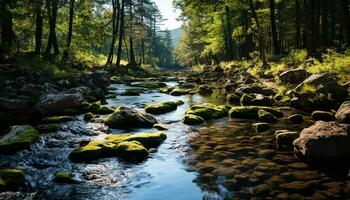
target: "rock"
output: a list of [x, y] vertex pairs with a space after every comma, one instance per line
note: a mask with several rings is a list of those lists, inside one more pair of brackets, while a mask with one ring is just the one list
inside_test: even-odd
[[5, 191], [18, 191], [21, 187], [25, 187], [25, 175], [23, 171], [18, 169], [4, 169], [0, 170], [0, 192]]
[[330, 121], [334, 121], [335, 119], [334, 114], [332, 112], [320, 111], [314, 111], [311, 116], [312, 119], [316, 121], [320, 121], [320, 120], [329, 122]]
[[77, 180], [74, 179], [74, 174], [73, 174], [69, 172], [58, 172], [54, 175], [54, 179], [53, 180], [58, 183], [62, 183], [73, 184], [78, 183]]
[[304, 117], [300, 114], [295, 114], [290, 116], [289, 115], [288, 120], [294, 124], [300, 124], [304, 122]]
[[236, 93], [241, 94], [253, 94], [253, 93], [257, 94], [261, 94], [267, 96], [273, 96], [275, 95], [275, 91], [272, 89], [262, 87], [256, 84], [252, 84], [250, 85], [244, 85], [237, 89], [236, 92]]
[[84, 99], [84, 97], [79, 93], [75, 94], [48, 94], [43, 96], [40, 100], [35, 106], [35, 110], [36, 110], [43, 116], [45, 116], [59, 114], [68, 109], [79, 109]]
[[263, 132], [268, 130], [272, 127], [267, 123], [255, 123], [253, 124], [253, 128], [254, 128], [256, 132]]
[[190, 89], [183, 89], [177, 88], [173, 90], [170, 92], [170, 95], [175, 96], [180, 96], [190, 94], [192, 94], [192, 90]]
[[350, 155], [350, 126], [343, 124], [339, 124], [335, 122], [329, 122], [319, 121], [315, 123], [315, 124], [308, 128], [306, 128], [301, 132], [300, 137], [293, 142], [294, 147], [294, 151], [297, 156], [306, 161], [312, 163], [321, 163], [327, 165], [334, 165], [334, 163], [342, 162], [343, 164], [339, 166], [343, 166], [349, 161]]
[[145, 89], [141, 88], [130, 88], [128, 89], [124, 92], [120, 95], [122, 96], [140, 96], [140, 94], [146, 91]]
[[202, 104], [193, 106], [188, 110], [187, 110], [186, 114], [195, 115], [200, 117], [204, 119], [204, 120], [217, 119], [227, 116], [228, 111], [226, 107], [224, 106], [217, 106], [213, 104], [207, 103]]
[[162, 131], [163, 130], [167, 130], [169, 129], [165, 126], [161, 124], [156, 124], [152, 127], [154, 128]]
[[176, 110], [179, 105], [183, 105], [184, 103], [183, 101], [179, 100], [175, 101], [170, 101], [157, 104], [150, 104], [146, 105], [145, 110], [145, 112], [152, 114], [163, 114]]
[[279, 78], [283, 84], [298, 84], [304, 81], [309, 75], [309, 73], [305, 70], [307, 69], [302, 68], [298, 68], [296, 69], [288, 70], [284, 72], [279, 75]]
[[191, 89], [195, 87], [195, 84], [191, 83], [181, 83], [181, 85], [180, 83], [178, 87], [184, 89]]
[[87, 75], [86, 74], [86, 78], [85, 82], [89, 87], [93, 87], [95, 86], [99, 88], [105, 89], [109, 86], [110, 82], [110, 80], [108, 76], [108, 73], [104, 70], [97, 70], [99, 71], [95, 71]]
[[240, 99], [241, 99], [238, 95], [234, 94], [228, 94], [227, 97], [227, 101], [231, 104], [240, 104]]
[[226, 92], [232, 92], [236, 90], [237, 88], [237, 83], [233, 82], [235, 81], [230, 80], [225, 83], [225, 88]]
[[19, 150], [25, 149], [29, 148], [32, 143], [39, 137], [39, 133], [36, 129], [29, 125], [19, 125], [15, 126], [12, 126], [7, 134], [6, 134], [0, 138], [0, 154], [3, 153], [13, 153]]
[[273, 123], [278, 121], [277, 117], [270, 113], [262, 109], [261, 108], [258, 112], [258, 115], [259, 119], [263, 121], [264, 122], [269, 123]]
[[84, 120], [86, 121], [90, 121], [94, 118], [96, 117], [93, 113], [89, 112], [87, 113], [85, 113], [84, 116]]
[[273, 102], [273, 100], [268, 97], [265, 96], [261, 94], [243, 94], [243, 95], [240, 100], [241, 105], [244, 106], [254, 105], [255, 106], [272, 106]]
[[196, 125], [204, 123], [205, 121], [202, 117], [191, 114], [187, 114], [183, 117], [182, 121], [184, 124], [189, 125]]
[[138, 83], [134, 83], [130, 84], [130, 86], [143, 88], [152, 89], [156, 89], [160, 88], [167, 87], [167, 84], [166, 84], [162, 82], [142, 82]]
[[52, 123], [54, 124], [48, 124], [36, 126], [36, 129], [41, 133], [57, 132], [60, 128], [61, 130], [61, 125], [56, 123]]
[[345, 101], [347, 102], [344, 102], [338, 110], [335, 116], [337, 120], [339, 120], [341, 123], [345, 123], [350, 124], [350, 101]]
[[72, 121], [74, 120], [74, 118], [70, 116], [54, 116], [50, 117], [47, 117], [42, 120], [42, 123], [49, 124], [58, 123]]
[[82, 105], [82, 109], [86, 112], [90, 112], [94, 114], [102, 114], [100, 115], [110, 114], [114, 112], [114, 109], [110, 108], [106, 106], [102, 106], [101, 101], [99, 101], [91, 104], [86, 102], [83, 102]]
[[198, 89], [198, 93], [202, 95], [211, 95], [213, 93], [213, 89], [211, 87], [204, 85], [200, 86]]
[[146, 159], [148, 155], [148, 151], [147, 150], [141, 143], [136, 141], [130, 141], [132, 142], [125, 141], [127, 142], [122, 142], [117, 145], [116, 149], [118, 157], [130, 162], [138, 162]]
[[[154, 133], [140, 133], [131, 135], [123, 139], [123, 141], [137, 141], [139, 142], [148, 149], [158, 147], [167, 137], [167, 135], [163, 132], [158, 132]], [[111, 138], [113, 138], [113, 136], [107, 136], [107, 140]]]
[[294, 182], [284, 183], [279, 186], [283, 191], [290, 193], [292, 193], [311, 194], [313, 193], [313, 188], [311, 183], [310, 182], [300, 181], [292, 181]]
[[113, 128], [125, 129], [142, 128], [152, 128], [155, 123], [156, 125], [157, 121], [152, 115], [145, 113], [139, 112], [135, 110], [129, 108], [123, 107], [118, 107], [115, 111], [115, 112], [109, 115], [103, 119], [104, 123], [110, 127]]
[[277, 148], [280, 149], [292, 149], [293, 147], [293, 141], [297, 139], [299, 137], [299, 133], [291, 131], [285, 130], [277, 130], [274, 135], [275, 135], [276, 143]]
[[278, 118], [279, 118], [283, 117], [283, 113], [276, 109], [268, 107], [258, 106], [240, 106], [236, 107], [232, 107], [230, 111], [229, 110], [229, 115], [231, 118], [244, 119], [259, 119], [259, 118], [258, 114], [259, 110], [264, 110], [274, 115]]

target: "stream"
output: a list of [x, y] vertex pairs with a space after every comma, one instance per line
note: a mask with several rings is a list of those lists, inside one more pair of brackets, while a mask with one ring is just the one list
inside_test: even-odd
[[[207, 200], [240, 199], [249, 199], [255, 197], [264, 197], [272, 199], [292, 197], [296, 199], [344, 199], [350, 187], [349, 177], [334, 178], [324, 173], [309, 167], [293, 156], [292, 151], [277, 151], [273, 134], [275, 130], [284, 129], [299, 131], [313, 123], [308, 119], [301, 125], [292, 125], [283, 119], [273, 125], [271, 130], [263, 133], [257, 133], [251, 128], [252, 120], [236, 120], [225, 118], [208, 122], [199, 126], [187, 126], [180, 122], [186, 111], [190, 106], [202, 103], [212, 103], [220, 105], [225, 103], [223, 90], [217, 88], [211, 96], [187, 95], [176, 97], [161, 93], [156, 90], [149, 90], [139, 96], [119, 96], [126, 90], [133, 87], [123, 84], [110, 84], [110, 90], [118, 96], [107, 100], [109, 107], [123, 106], [143, 110], [144, 104], [176, 100], [181, 100], [186, 103], [178, 107], [176, 111], [156, 116], [159, 122], [170, 128], [166, 132], [167, 138], [162, 145], [143, 162], [138, 164], [125, 163], [117, 158], [108, 158], [100, 159], [91, 163], [74, 163], [69, 160], [68, 155], [77, 146], [96, 137], [101, 137], [108, 131], [114, 134], [125, 133], [125, 131], [114, 129], [110, 130], [102, 123], [86, 123], [83, 119], [83, 115], [76, 115], [74, 121], [64, 123], [60, 131], [41, 135], [39, 140], [33, 145], [31, 149], [0, 157], [0, 168], [17, 168], [25, 170], [27, 179], [30, 183], [30, 191], [0, 193], [0, 199], [94, 199], [103, 200], [116, 199], [139, 200], [190, 200], [203, 199]], [[59, 184], [52, 181], [54, 174], [60, 171], [69, 171], [74, 173], [79, 184]], [[132, 133], [158, 131], [155, 129], [139, 129], [130, 131]], [[296, 111], [286, 107], [283, 112], [287, 114], [296, 113]], [[175, 87], [179, 82], [165, 82], [170, 87]]]

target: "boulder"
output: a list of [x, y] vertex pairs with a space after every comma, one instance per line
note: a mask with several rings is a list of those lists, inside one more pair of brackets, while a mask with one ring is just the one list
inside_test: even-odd
[[129, 88], [131, 89], [127, 89], [125, 92], [121, 93], [121, 96], [140, 96], [140, 94], [146, 91], [144, 88]]
[[344, 102], [338, 110], [335, 116], [337, 120], [338, 120], [342, 123], [350, 124], [350, 101], [345, 101], [347, 102]]
[[205, 121], [202, 117], [191, 114], [187, 114], [183, 117], [182, 121], [184, 124], [189, 125], [196, 125], [204, 123]]
[[147, 149], [139, 142], [135, 141], [129, 141], [131, 142], [125, 141], [124, 142], [120, 142], [116, 147], [116, 152], [118, 156], [124, 160], [131, 162], [138, 162], [146, 159], [149, 153]]
[[277, 117], [274, 115], [262, 109], [261, 108], [258, 112], [258, 116], [261, 121], [268, 123], [273, 123], [278, 121]]
[[55, 132], [61, 129], [61, 125], [57, 123], [52, 123], [54, 124], [49, 124], [39, 125], [35, 127], [40, 133], [44, 133]]
[[294, 151], [297, 156], [306, 161], [312, 163], [321, 163], [327, 165], [333, 165], [336, 163], [342, 162], [344, 167], [344, 163], [348, 164], [350, 159], [350, 125], [340, 124], [336, 122], [329, 122], [319, 121], [315, 123], [315, 124], [308, 128], [306, 128], [301, 132], [300, 137], [293, 142], [294, 147]]
[[292, 149], [293, 147], [293, 141], [297, 139], [299, 137], [299, 133], [297, 132], [285, 130], [277, 130], [274, 135], [275, 135], [276, 143], [277, 148], [280, 149]]
[[272, 127], [267, 123], [255, 123], [254, 122], [253, 127], [256, 132], [263, 132], [268, 130]]
[[103, 115], [110, 114], [114, 112], [114, 109], [110, 108], [106, 106], [102, 106], [101, 100], [97, 102], [91, 103], [83, 102], [82, 104], [82, 108], [84, 112], [90, 112], [94, 114], [99, 114]]
[[207, 103], [203, 103], [205, 104], [196, 105], [191, 107], [186, 113], [186, 114], [195, 115], [200, 117], [204, 119], [204, 120], [217, 119], [227, 116], [228, 110], [226, 107], [227, 106], [218, 106], [213, 104]]
[[170, 101], [157, 104], [149, 104], [145, 106], [145, 112], [152, 114], [163, 114], [176, 110], [179, 105], [183, 105], [184, 103], [183, 101], [179, 100], [175, 101]]
[[255, 84], [250, 84], [252, 85], [244, 85], [237, 89], [236, 92], [236, 93], [241, 94], [246, 94], [244, 93], [251, 94], [253, 93], [258, 94], [262, 94], [266, 96], [273, 96], [275, 95], [275, 91], [274, 90], [269, 88], [265, 88], [259, 85]]
[[255, 106], [272, 106], [273, 102], [273, 100], [272, 99], [261, 94], [243, 94], [243, 95], [240, 100], [241, 105], [244, 106], [254, 105]]
[[39, 102], [35, 105], [35, 110], [42, 116], [46, 116], [64, 113], [65, 110], [72, 109], [79, 109], [84, 99], [83, 95], [81, 93], [71, 94], [67, 94], [63, 93], [61, 94], [48, 94], [41, 97]]
[[170, 93], [170, 95], [175, 96], [180, 96], [189, 94], [193, 94], [192, 90], [190, 89], [186, 89], [177, 88], [173, 89]]
[[93, 87], [95, 86], [99, 88], [105, 89], [109, 86], [110, 82], [110, 80], [108, 76], [108, 73], [104, 70], [97, 70], [99, 71], [95, 71], [87, 75], [86, 78], [85, 82], [89, 87]]
[[73, 184], [78, 183], [78, 181], [74, 179], [74, 174], [73, 174], [69, 172], [58, 172], [54, 175], [54, 179], [53, 180], [57, 183], [62, 183]]
[[294, 124], [300, 124], [304, 122], [304, 117], [300, 114], [295, 114], [290, 116], [289, 115], [288, 120]]
[[37, 130], [33, 127], [29, 125], [18, 125], [16, 126], [12, 126], [7, 134], [6, 134], [0, 138], [0, 154], [3, 153], [13, 153], [19, 150], [25, 149], [29, 148], [32, 143], [39, 137], [39, 134]]
[[153, 128], [161, 131], [168, 130], [168, 129], [165, 125], [159, 124], [155, 124], [153, 127]]
[[279, 118], [283, 117], [283, 113], [277, 109], [271, 108], [272, 107], [256, 106], [240, 106], [236, 107], [232, 107], [230, 111], [229, 110], [229, 115], [231, 118], [244, 119], [259, 119], [258, 113], [260, 109], [268, 112]]
[[145, 113], [139, 112], [135, 110], [129, 108], [123, 107], [118, 107], [115, 111], [115, 112], [109, 115], [103, 119], [104, 123], [110, 127], [113, 128], [122, 129], [129, 130], [127, 129], [142, 128], [152, 128], [155, 123], [156, 125], [157, 121], [152, 115]]
[[326, 121], [334, 121], [335, 119], [334, 114], [332, 112], [322, 111], [315, 111], [311, 114], [311, 118], [316, 121], [321, 121], [319, 120]]
[[0, 170], [0, 192], [7, 191], [17, 191], [21, 188], [25, 187], [26, 186], [25, 179], [25, 175], [23, 171], [18, 169], [4, 169]]
[[282, 72], [279, 76], [279, 78], [283, 84], [299, 84], [305, 80], [309, 75], [309, 73], [305, 70], [307, 69], [302, 68], [298, 68], [296, 69], [288, 70], [284, 72]]
[[200, 86], [198, 89], [198, 93], [202, 95], [211, 95], [213, 93], [213, 89], [211, 87], [204, 85]]
[[240, 101], [241, 97], [235, 94], [228, 94], [226, 98], [227, 98], [227, 101], [231, 104], [240, 104]]

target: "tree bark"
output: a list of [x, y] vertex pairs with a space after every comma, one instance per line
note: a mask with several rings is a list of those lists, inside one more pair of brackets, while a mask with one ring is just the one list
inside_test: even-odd
[[276, 27], [275, 7], [275, 0], [269, 0], [270, 8], [270, 19], [271, 29], [272, 39], [274, 50], [275, 55], [279, 55], [281, 52], [280, 44], [278, 40], [277, 32]]
[[227, 59], [230, 61], [234, 59], [234, 46], [232, 36], [232, 32], [231, 15], [231, 11], [229, 7], [227, 6], [225, 6], [225, 15], [226, 19], [225, 22], [226, 30], [227, 48]]
[[57, 56], [59, 54], [59, 50], [56, 33], [56, 26], [57, 16], [58, 2], [55, 0], [46, 0], [48, 14], [49, 20], [49, 37], [47, 47], [45, 52], [45, 56], [46, 58], [50, 58], [51, 56], [51, 50], [52, 46], [54, 48], [54, 52], [53, 57]]
[[301, 30], [300, 13], [300, 4], [299, 0], [295, 0], [295, 7], [296, 23], [296, 47], [299, 48], [301, 47]]
[[133, 15], [132, 8], [133, 10], [132, 2], [130, 2], [130, 17], [129, 21], [130, 25], [129, 42], [130, 50], [130, 60], [129, 64], [131, 67], [135, 67], [136, 66], [136, 62], [134, 49], [133, 40]]
[[74, 8], [75, 0], [70, 0], [70, 3], [69, 26], [68, 34], [66, 44], [66, 48], [63, 54], [63, 60], [64, 60], [68, 59], [70, 52], [70, 48], [72, 39], [73, 29], [74, 10]]
[[13, 56], [14, 56], [15, 50], [16, 36], [14, 31], [13, 30], [13, 15], [10, 9], [8, 8], [12, 2], [10, 1], [4, 1], [6, 0], [2, 1], [0, 6], [1, 26], [1, 35], [0, 56], [0, 60], [4, 60], [9, 59]]
[[39, 55], [41, 52], [42, 42], [43, 24], [42, 7], [42, 0], [36, 0], [35, 10], [36, 14], [36, 23], [35, 40], [35, 54]]
[[318, 1], [316, 0], [306, 0], [306, 6], [305, 4], [306, 9], [305, 11], [307, 14], [307, 23], [305, 24], [306, 36], [307, 47], [308, 55], [311, 56], [315, 56], [316, 52], [315, 30], [315, 1]]
[[119, 66], [120, 66], [122, 50], [123, 41], [124, 29], [124, 18], [125, 12], [124, 14], [125, 10], [125, 0], [122, 0], [121, 4], [120, 21], [120, 27], [119, 36], [118, 47], [117, 58], [116, 65]]
[[349, 4], [349, 0], [341, 0], [341, 4], [342, 12], [341, 10], [342, 16], [341, 15], [342, 23], [341, 21], [342, 27], [342, 31], [346, 32], [345, 33], [345, 40], [348, 46], [350, 46], [350, 25]]
[[322, 45], [326, 47], [329, 43], [328, 42], [328, 0], [322, 0]]
[[[112, 0], [113, 13], [112, 16], [112, 42], [110, 48], [109, 55], [107, 60], [106, 65], [109, 65], [113, 63], [114, 51], [117, 34], [118, 30], [119, 22], [120, 5], [119, 0]], [[117, 15], [117, 11], [118, 9], [118, 13]]]

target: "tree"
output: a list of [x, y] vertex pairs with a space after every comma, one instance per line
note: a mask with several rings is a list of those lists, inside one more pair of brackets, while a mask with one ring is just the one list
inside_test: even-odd
[[118, 50], [117, 54], [117, 58], [116, 65], [119, 66], [120, 66], [122, 51], [123, 40], [124, 30], [124, 23], [125, 7], [125, 0], [122, 0], [121, 4], [120, 19], [119, 37]]
[[[119, 24], [120, 14], [120, 4], [119, 0], [112, 0], [112, 40], [108, 57], [106, 65], [111, 64], [112, 64], [113, 60], [113, 59], [115, 44], [117, 36]], [[117, 13], [118, 10], [118, 15]]]
[[271, 32], [273, 43], [274, 51], [275, 55], [279, 55], [281, 53], [280, 44], [278, 40], [277, 32], [276, 27], [275, 7], [275, 0], [269, 0], [270, 10], [270, 20]]
[[51, 50], [53, 46], [54, 52], [52, 56], [53, 58], [57, 56], [59, 53], [59, 49], [56, 32], [57, 13], [58, 9], [58, 1], [54, 0], [46, 0], [46, 4], [49, 21], [49, 36], [46, 50], [45, 52], [45, 56], [46, 58], [50, 58], [51, 54]]
[[70, 52], [71, 42], [72, 42], [73, 28], [74, 11], [74, 8], [75, 0], [70, 0], [70, 4], [69, 19], [69, 27], [68, 34], [67, 38], [66, 45], [63, 55], [63, 60], [66, 60], [68, 57]]
[[4, 60], [12, 58], [16, 50], [15, 51], [16, 45], [16, 35], [14, 31], [13, 30], [13, 14], [11, 10], [11, 6], [13, 8], [16, 3], [16, 1], [8, 0], [2, 0], [0, 6], [1, 26], [1, 35], [0, 56], [0, 60]]
[[43, 17], [42, 12], [43, 0], [36, 0], [35, 3], [35, 13], [36, 21], [35, 38], [35, 52], [38, 56], [41, 52], [42, 43], [43, 25]]

